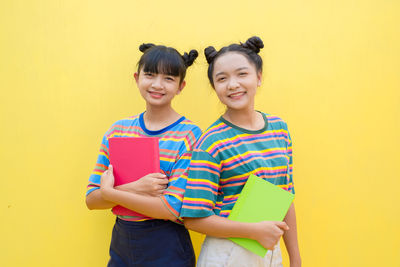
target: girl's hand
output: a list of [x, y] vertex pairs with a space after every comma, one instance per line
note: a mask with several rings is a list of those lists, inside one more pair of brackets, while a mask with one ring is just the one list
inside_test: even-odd
[[136, 193], [148, 195], [153, 196], [161, 196], [168, 184], [168, 179], [166, 175], [159, 173], [151, 173], [133, 182], [118, 186], [116, 188], [120, 190]]
[[257, 240], [263, 247], [269, 250], [273, 250], [275, 245], [277, 244], [284, 232], [285, 231], [289, 230], [289, 228], [285, 222], [271, 221], [261, 221], [263, 222], [255, 223], [255, 228], [254, 237], [253, 239]]
[[101, 176], [101, 185], [100, 187], [102, 191], [109, 189], [114, 187], [114, 183], [113, 166], [111, 165], [109, 165], [107, 170], [103, 172], [103, 173]]

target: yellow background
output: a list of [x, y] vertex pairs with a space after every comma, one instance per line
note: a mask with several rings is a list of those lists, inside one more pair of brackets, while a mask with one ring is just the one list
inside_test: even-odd
[[[220, 46], [244, 40], [253, 35], [259, 35], [266, 44], [261, 53], [265, 63], [264, 81], [257, 98], [257, 109], [281, 116], [288, 122], [294, 142], [294, 173], [300, 247], [304, 266], [400, 266], [399, 152], [400, 98], [400, 2], [394, 0], [256, 1], [150, 1], [61, 1], [53, 0], [31, 1], [14, 0], [0, 2], [0, 106], [1, 118], [0, 159], [1, 165], [0, 208], [0, 266], [106, 266], [113, 217], [108, 211], [88, 211], [84, 203], [85, 186], [96, 159], [102, 135], [115, 120], [144, 111], [144, 104], [137, 90], [132, 76], [140, 55], [137, 47], [143, 42], [171, 45], [183, 52], [193, 48], [201, 51], [208, 45]], [[188, 71], [186, 89], [174, 102], [175, 108], [205, 130], [225, 109], [218, 101], [206, 78], [206, 63], [202, 51], [198, 60]], [[194, 233], [193, 239], [198, 253], [202, 236]]]

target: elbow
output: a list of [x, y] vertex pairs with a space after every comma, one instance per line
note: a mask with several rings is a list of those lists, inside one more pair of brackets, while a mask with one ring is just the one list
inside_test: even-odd
[[168, 214], [166, 219], [172, 221], [176, 221], [177, 219], [178, 218], [174, 216], [176, 215], [174, 215], [170, 213], [171, 214]]
[[94, 191], [89, 191], [86, 195], [85, 199], [85, 203], [87, 207], [89, 210], [93, 210], [97, 208], [95, 207], [96, 203], [96, 195], [98, 190], [92, 190]]
[[159, 212], [152, 214], [146, 214], [146, 212], [142, 212], [142, 213], [147, 215], [151, 217], [156, 219], [169, 220], [175, 222], [173, 221], [178, 221], [176, 220], [180, 218], [175, 215], [169, 210], [166, 209]]
[[85, 201], [86, 205], [89, 210], [93, 210], [94, 208], [91, 202], [89, 197], [87, 196]]
[[184, 226], [188, 229], [193, 230], [193, 221], [195, 221], [191, 218], [185, 217], [184, 219], [183, 217]]
[[94, 198], [94, 195], [90, 193], [87, 196], [86, 194], [86, 198], [85, 201], [86, 205], [89, 210], [93, 210], [96, 209]]
[[181, 218], [178, 217], [169, 210], [165, 210], [162, 215], [157, 219], [161, 219], [173, 221], [178, 221], [176, 220]]

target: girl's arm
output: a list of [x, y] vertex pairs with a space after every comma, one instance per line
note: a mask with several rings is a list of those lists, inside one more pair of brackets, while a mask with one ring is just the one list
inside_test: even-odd
[[208, 216], [210, 217], [194, 218], [184, 217], [184, 223], [186, 228], [208, 235], [216, 237], [225, 238], [233, 237], [253, 239], [258, 241], [261, 245], [267, 249], [273, 249], [276, 244], [285, 231], [289, 229], [285, 222], [267, 221], [256, 223], [246, 223], [233, 221], [226, 218], [215, 215]]
[[89, 210], [98, 209], [108, 209], [112, 208], [118, 204], [105, 200], [102, 196], [101, 191], [97, 189], [93, 191], [86, 196], [86, 204]]
[[[118, 186], [115, 188], [124, 191], [131, 192], [137, 194], [144, 194], [152, 196], [160, 196], [168, 183], [168, 179], [166, 179], [166, 176], [160, 173], [153, 173], [145, 176], [136, 181], [126, 184]], [[90, 210], [95, 209], [109, 209], [119, 204], [104, 199], [100, 190], [94, 190], [86, 196], [86, 205]]]
[[284, 220], [287, 224], [289, 226], [290, 230], [286, 232], [283, 236], [284, 242], [289, 255], [290, 263], [290, 267], [300, 267], [301, 265], [301, 260], [298, 243], [297, 234], [297, 229], [296, 216], [294, 204], [292, 203]]
[[111, 164], [106, 172], [105, 171], [101, 177], [101, 186], [100, 190], [102, 198], [107, 201], [114, 203], [156, 219], [166, 219], [174, 221], [177, 219], [167, 208], [162, 201], [160, 197], [157, 197], [148, 195], [144, 195], [132, 192], [128, 192], [120, 190], [113, 188], [114, 183], [113, 168]]

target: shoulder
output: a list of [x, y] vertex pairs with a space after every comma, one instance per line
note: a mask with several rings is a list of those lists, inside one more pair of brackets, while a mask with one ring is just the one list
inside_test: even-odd
[[199, 138], [202, 132], [200, 128], [195, 123], [183, 116], [180, 122], [172, 128], [170, 130], [181, 136], [184, 135], [191, 136], [193, 139], [193, 144]]
[[262, 112], [261, 112], [267, 119], [269, 126], [273, 129], [282, 129], [287, 130], [288, 128], [287, 124], [281, 117], [274, 115]]
[[140, 114], [135, 114], [137, 115], [130, 116], [119, 120], [115, 122], [110, 126], [105, 135], [108, 138], [116, 134], [120, 134], [126, 131], [130, 128], [135, 125], [137, 125], [137, 127], [140, 127], [139, 120]]
[[130, 116], [119, 120], [112, 124], [114, 125], [111, 126], [118, 125], [131, 125], [133, 121], [134, 122], [139, 121], [140, 114], [135, 114], [137, 115]]
[[281, 118], [275, 115], [268, 114], [264, 113], [267, 119], [269, 125], [268, 126], [267, 131], [272, 131], [276, 134], [278, 135], [282, 135], [286, 141], [286, 142], [291, 143], [291, 139], [287, 123]]
[[168, 126], [165, 131], [161, 134], [161, 140], [168, 143], [173, 146], [180, 144], [181, 148], [180, 151], [183, 152], [192, 150], [194, 146], [201, 134], [201, 130], [198, 126], [188, 119], [183, 116], [172, 125]]
[[200, 149], [206, 151], [212, 146], [219, 140], [224, 138], [226, 131], [229, 131], [231, 128], [219, 119], [218, 119], [205, 130], [200, 137], [196, 146], [197, 149]]
[[184, 128], [187, 128], [185, 129], [198, 133], [202, 134], [200, 133], [202, 132], [200, 128], [200, 127], [195, 124], [195, 123], [188, 119], [189, 118], [183, 117], [185, 118], [181, 121], [180, 125]]

